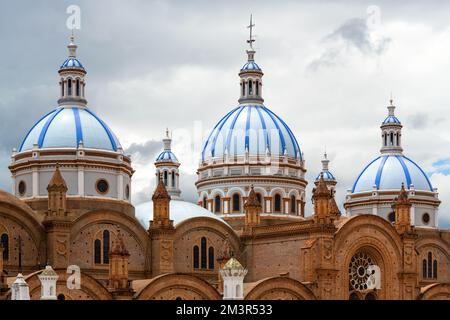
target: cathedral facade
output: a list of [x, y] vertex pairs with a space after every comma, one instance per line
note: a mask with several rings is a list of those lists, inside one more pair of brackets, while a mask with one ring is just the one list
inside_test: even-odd
[[[48, 298], [73, 300], [190, 299], [450, 299], [450, 231], [438, 228], [437, 215], [440, 202], [437, 191], [419, 165], [402, 153], [402, 123], [395, 115], [393, 101], [388, 107], [388, 115], [381, 125], [381, 154], [363, 168], [344, 200], [345, 212], [340, 212], [334, 193], [338, 181], [330, 170], [326, 153], [322, 161], [322, 170], [315, 180], [312, 195], [306, 196], [305, 160], [298, 141], [289, 126], [265, 104], [263, 98], [263, 71], [256, 61], [251, 36], [246, 61], [240, 71], [240, 96], [237, 104], [215, 126], [203, 144], [197, 175], [198, 204], [183, 201], [180, 185], [180, 162], [172, 148], [169, 130], [163, 140], [163, 149], [155, 161], [156, 189], [147, 202], [133, 207], [131, 195], [133, 169], [130, 156], [125, 154], [118, 139], [106, 123], [87, 106], [85, 70], [76, 53], [77, 47], [72, 38], [68, 46], [69, 54], [59, 69], [59, 105], [37, 121], [11, 156], [12, 193], [0, 190], [0, 299], [17, 299], [22, 296], [19, 288], [28, 286], [25, 295], [32, 299]], [[73, 270], [79, 270], [79, 286], [72, 287], [68, 285]], [[305, 212], [306, 201], [313, 201], [313, 212]]]

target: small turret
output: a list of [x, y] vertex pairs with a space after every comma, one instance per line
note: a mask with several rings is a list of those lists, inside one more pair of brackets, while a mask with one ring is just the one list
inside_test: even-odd
[[153, 219], [150, 223], [150, 228], [173, 228], [173, 220], [170, 220], [170, 204], [171, 198], [167, 191], [167, 190], [161, 176], [160, 177], [159, 182], [152, 197], [153, 205]]
[[19, 273], [16, 278], [11, 287], [11, 300], [30, 300], [29, 290], [29, 286], [28, 285], [24, 279], [23, 274]]
[[223, 300], [243, 300], [244, 284], [244, 279], [248, 271], [241, 264], [236, 258], [232, 257], [219, 271], [223, 280]]
[[399, 196], [394, 200], [393, 208], [395, 211], [395, 227], [400, 234], [407, 232], [412, 230], [411, 221], [411, 217], [410, 213], [412, 204], [408, 197], [408, 194], [404, 187], [403, 182], [402, 184]]
[[57, 296], [56, 292], [57, 286], [57, 281], [59, 277], [57, 274], [50, 265], [47, 265], [45, 269], [38, 275], [38, 277], [41, 283], [41, 300], [57, 300]]
[[247, 228], [259, 225], [260, 223], [260, 214], [262, 210], [262, 207], [257, 197], [253, 186], [251, 186], [251, 189], [249, 195], [245, 204], [244, 203], [245, 217], [245, 227]]

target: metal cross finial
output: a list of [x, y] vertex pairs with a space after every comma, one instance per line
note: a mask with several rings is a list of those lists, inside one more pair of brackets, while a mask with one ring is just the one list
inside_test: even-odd
[[250, 17], [250, 22], [249, 26], [246, 27], [249, 28], [249, 40], [247, 40], [247, 43], [249, 43], [251, 49], [253, 49], [253, 42], [255, 42], [254, 38], [253, 40], [253, 36], [252, 32], [253, 28], [255, 25], [252, 21], [252, 13]]
[[390, 98], [390, 104], [392, 107], [393, 103], [393, 96], [391, 91]]

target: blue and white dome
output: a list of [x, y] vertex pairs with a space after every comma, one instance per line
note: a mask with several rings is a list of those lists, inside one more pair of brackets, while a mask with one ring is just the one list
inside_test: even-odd
[[157, 156], [156, 161], [157, 162], [165, 162], [167, 161], [178, 162], [178, 160], [174, 153], [172, 151], [168, 150], [164, 150]]
[[102, 149], [116, 151], [121, 147], [117, 138], [107, 125], [96, 115], [86, 107], [70, 106], [65, 106], [56, 108], [39, 120], [30, 130], [23, 141], [19, 149], [20, 152], [32, 149], [34, 144], [37, 144], [39, 148], [77, 148], [81, 140], [85, 148]]
[[84, 68], [80, 61], [76, 58], [72, 57], [70, 57], [66, 59], [61, 66], [60, 69], [67, 68], [80, 68], [84, 70]]
[[410, 159], [400, 154], [398, 155], [382, 155], [376, 158], [367, 165], [359, 175], [354, 184], [352, 189], [352, 193], [364, 192], [373, 190], [374, 185], [379, 190], [397, 190], [401, 188], [402, 183], [409, 189], [412, 184], [416, 190], [433, 191], [433, 188], [425, 172], [414, 162]]
[[383, 124], [401, 124], [400, 120], [394, 115], [388, 115], [382, 123]]
[[262, 71], [258, 64], [253, 61], [249, 61], [245, 63], [241, 69], [241, 71], [253, 71], [251, 70], [258, 71]]
[[249, 155], [265, 155], [268, 149], [272, 156], [282, 156], [285, 152], [289, 157], [301, 159], [301, 151], [295, 136], [283, 120], [266, 107], [262, 105], [239, 105], [226, 115], [217, 123], [204, 144], [202, 151], [202, 161], [209, 157], [222, 157], [226, 152], [230, 155], [244, 155], [248, 148]]

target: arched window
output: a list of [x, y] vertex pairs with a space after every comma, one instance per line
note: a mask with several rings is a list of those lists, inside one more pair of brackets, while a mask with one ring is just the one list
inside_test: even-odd
[[98, 239], [97, 238], [94, 242], [94, 263], [97, 264], [101, 264], [101, 241]]
[[277, 193], [274, 197], [274, 212], [281, 212], [281, 196], [278, 194]]
[[237, 194], [233, 194], [232, 199], [232, 208], [233, 212], [239, 212], [240, 210], [240, 195], [236, 193]]
[[3, 248], [3, 260], [8, 260], [9, 258], [9, 238], [8, 234], [5, 233], [1, 235], [1, 240], [0, 238], [1, 245]]
[[433, 278], [436, 279], [437, 279], [437, 272], [438, 274], [437, 265], [437, 260], [434, 260], [433, 263]]
[[383, 135], [384, 139], [384, 146], [387, 146], [387, 134], [386, 133]]
[[359, 296], [356, 294], [358, 293], [352, 292], [349, 297], [349, 300], [360, 300]]
[[105, 264], [109, 263], [109, 257], [110, 239], [110, 234], [108, 230], [104, 230], [103, 233], [103, 263]]
[[203, 208], [207, 209], [207, 197], [204, 197], [202, 201]]
[[244, 80], [241, 84], [242, 88], [242, 96], [245, 96], [245, 82]]
[[423, 266], [422, 264], [423, 270], [423, 275], [422, 275], [424, 279], [427, 278], [427, 263], [426, 259], [423, 259]]
[[221, 200], [219, 195], [217, 195], [214, 199], [214, 212], [217, 213], [221, 213]]
[[76, 81], [76, 96], [80, 96], [80, 82], [78, 78]]
[[193, 249], [193, 267], [196, 269], [200, 268], [199, 267], [199, 248], [198, 246], [194, 246]]
[[172, 177], [172, 187], [175, 187], [175, 177], [176, 179], [175, 171], [172, 171], [172, 175], [171, 173]]
[[255, 83], [256, 93], [256, 95], [259, 95], [259, 83], [257, 80]]
[[376, 295], [372, 292], [370, 292], [366, 294], [365, 299], [366, 300], [376, 300]]
[[164, 184], [167, 188], [168, 184], [168, 172], [166, 171], [164, 171]]
[[258, 200], [258, 201], [262, 207], [263, 204], [262, 199], [262, 198], [261, 194], [257, 193], [256, 196]]
[[214, 261], [215, 263], [214, 256], [214, 249], [213, 247], [209, 247], [208, 252], [208, 268], [212, 270], [214, 269]]
[[206, 243], [206, 239], [207, 238], [203, 237], [201, 239], [201, 267], [202, 269], [206, 269], [207, 267], [207, 254]]
[[388, 219], [391, 223], [394, 222], [395, 222], [395, 212], [393, 211], [388, 214]]
[[296, 212], [296, 200], [295, 196], [291, 196], [290, 202], [291, 202], [290, 208], [291, 213], [295, 214]]
[[390, 146], [394, 145], [393, 144], [394, 137], [393, 136], [393, 132], [391, 132], [390, 135]]
[[253, 81], [250, 80], [248, 83], [249, 87], [248, 91], [249, 89], [249, 95], [252, 95], [253, 93]]
[[428, 252], [428, 257], [427, 278], [431, 278], [430, 279], [433, 277], [432, 272], [433, 271], [432, 268], [432, 253], [430, 252]]
[[241, 295], [241, 290], [239, 289], [241, 289], [240, 285], [237, 285], [236, 288], [236, 297], [240, 297]]
[[72, 80], [70, 79], [68, 79], [68, 96], [71, 96], [72, 94]]
[[63, 79], [61, 79], [61, 95], [63, 98], [64, 94], [64, 89], [65, 83]]

